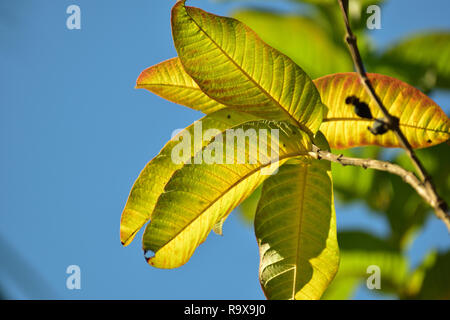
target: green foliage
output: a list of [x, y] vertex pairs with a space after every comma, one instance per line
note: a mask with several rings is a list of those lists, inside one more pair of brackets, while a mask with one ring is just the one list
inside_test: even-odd
[[[390, 240], [396, 247], [405, 249], [423, 225], [430, 213], [430, 209], [410, 186], [404, 183], [401, 178], [382, 171], [362, 170], [357, 174], [353, 167], [345, 167], [333, 165], [333, 175], [335, 182], [335, 189], [339, 198], [347, 202], [362, 201], [375, 213], [385, 218], [390, 225]], [[433, 178], [439, 193], [448, 202], [450, 191], [450, 172], [447, 164], [441, 158], [450, 157], [450, 148], [445, 143], [433, 147], [417, 150], [417, 154]], [[348, 150], [344, 153], [351, 156], [362, 157], [383, 156], [381, 149], [366, 150]], [[405, 154], [401, 153], [393, 157], [391, 161], [408, 169], [413, 169], [408, 158]], [[357, 191], [351, 192], [351, 186], [358, 186]], [[359, 188], [360, 184], [364, 188]]]
[[384, 293], [391, 293], [396, 292], [403, 287], [407, 278], [408, 268], [408, 262], [406, 257], [397, 249], [388, 242], [371, 234], [359, 231], [343, 231], [338, 233], [338, 239], [341, 250], [341, 260], [335, 286], [341, 286], [340, 282], [344, 283], [348, 286], [351, 282], [353, 286], [341, 291], [338, 296], [336, 288], [330, 287], [331, 297], [325, 296], [326, 299], [347, 299], [351, 297], [349, 296], [359, 283], [365, 282], [368, 276], [367, 271], [368, 266], [374, 265], [379, 267], [382, 273], [382, 282], [381, 291]]
[[410, 298], [421, 299], [439, 299], [446, 300], [450, 299], [450, 292], [449, 288], [450, 284], [450, 277], [448, 271], [450, 268], [450, 253], [448, 250], [447, 252], [433, 255], [432, 257], [432, 261], [426, 261], [427, 263], [426, 267], [421, 270], [423, 273], [423, 281], [420, 288], [419, 292], [414, 296], [410, 296]]
[[408, 80], [412, 84], [420, 87], [427, 91], [431, 90], [436, 87], [446, 89], [450, 89], [450, 66], [448, 62], [450, 59], [450, 32], [446, 31], [432, 32], [417, 34], [405, 39], [389, 48], [379, 59], [379, 70], [393, 70], [397, 76]]

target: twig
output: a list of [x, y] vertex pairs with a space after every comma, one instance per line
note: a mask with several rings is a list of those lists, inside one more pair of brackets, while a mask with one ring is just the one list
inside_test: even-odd
[[[400, 177], [414, 189], [428, 204], [436, 210], [439, 208], [439, 204], [429, 193], [422, 182], [411, 172], [396, 164], [385, 161], [370, 159], [364, 159], [351, 157], [347, 157], [342, 155], [337, 155], [327, 151], [322, 150], [315, 146], [313, 146], [313, 150], [308, 154], [312, 157], [319, 160], [324, 160], [340, 164], [344, 166], [348, 165], [361, 167], [365, 169], [371, 169], [388, 172], [396, 175]], [[443, 219], [443, 221], [450, 231], [450, 219]]]
[[442, 198], [438, 195], [435, 187], [429, 175], [421, 162], [418, 158], [409, 142], [401, 130], [396, 117], [392, 116], [384, 105], [374, 89], [371, 82], [366, 73], [362, 59], [357, 45], [357, 41], [356, 37], [353, 33], [349, 22], [347, 10], [348, 6], [348, 0], [338, 0], [344, 20], [346, 29], [346, 34], [345, 39], [348, 45], [356, 71], [359, 76], [361, 82], [368, 94], [382, 112], [389, 126], [389, 129], [393, 131], [401, 145], [411, 160], [419, 176], [422, 186], [428, 194], [427, 198], [430, 199], [429, 203], [435, 205], [432, 205], [438, 218], [444, 221], [450, 232], [450, 215], [448, 206]]

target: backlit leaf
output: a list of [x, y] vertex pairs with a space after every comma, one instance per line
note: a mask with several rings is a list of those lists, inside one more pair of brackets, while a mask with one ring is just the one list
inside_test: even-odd
[[[216, 161], [212, 163], [201, 162], [195, 163], [193, 159], [191, 164], [186, 164], [173, 175], [158, 200], [150, 222], [147, 226], [143, 238], [143, 249], [153, 251], [155, 255], [147, 260], [150, 265], [161, 268], [176, 268], [187, 262], [199, 244], [204, 241], [213, 227], [226, 216], [243, 200], [248, 196], [267, 178], [268, 174], [276, 172], [277, 164], [281, 164], [291, 158], [305, 155], [311, 148], [311, 142], [308, 136], [296, 127], [285, 122], [273, 122], [265, 120], [251, 121], [233, 128], [235, 133], [240, 129], [247, 133], [251, 130], [257, 135], [252, 139], [245, 139], [245, 144], [239, 143], [239, 139], [234, 139], [228, 147], [235, 151], [233, 155], [229, 155], [224, 151], [219, 158], [223, 161]], [[227, 141], [229, 137], [233, 137], [233, 132], [225, 131], [211, 142], [208, 147], [216, 143], [223, 150], [220, 141]], [[244, 163], [239, 165], [237, 155], [243, 152], [249, 159]], [[255, 148], [260, 151], [257, 159], [255, 154], [249, 151]], [[262, 136], [265, 131], [267, 135], [267, 145]], [[279, 139], [271, 140], [278, 131]], [[275, 151], [268, 151], [266, 156], [261, 150], [267, 149]], [[197, 153], [195, 158], [204, 153], [205, 149]], [[250, 164], [250, 157], [258, 161]], [[227, 165], [226, 160], [231, 163]]]
[[322, 120], [323, 108], [319, 95], [314, 85], [306, 73], [289, 58], [266, 44], [250, 29], [242, 23], [234, 19], [214, 15], [193, 7], [185, 7], [184, 1], [179, 1], [172, 10], [172, 26], [174, 42], [181, 62], [185, 70], [208, 96], [229, 107], [250, 113], [265, 119], [289, 121], [308, 133], [315, 133], [318, 129]]
[[281, 167], [279, 173], [265, 181], [263, 187], [255, 218], [255, 232], [260, 250], [260, 281], [266, 297], [270, 299], [319, 299], [334, 277], [338, 267], [339, 259], [339, 252], [336, 236], [336, 225], [331, 173], [331, 167], [329, 162], [317, 160], [312, 160], [308, 163], [287, 163]]
[[[346, 98], [353, 95], [369, 105], [372, 115], [376, 118], [382, 118], [382, 114], [368, 95], [360, 82], [356, 73], [342, 73], [322, 77], [314, 81], [328, 110], [324, 116], [324, 120], [320, 129], [326, 136], [332, 148], [347, 148], [368, 145], [377, 145], [387, 147], [400, 147], [396, 137], [392, 132], [376, 136], [370, 133], [366, 127], [373, 125], [373, 120], [360, 118], [356, 115], [352, 106], [345, 103]], [[401, 129], [410, 143], [415, 148], [421, 148], [438, 144], [450, 138], [450, 120], [440, 107], [431, 99], [415, 88], [399, 80], [387, 76], [376, 74], [369, 74], [375, 90], [390, 113], [399, 118]]]

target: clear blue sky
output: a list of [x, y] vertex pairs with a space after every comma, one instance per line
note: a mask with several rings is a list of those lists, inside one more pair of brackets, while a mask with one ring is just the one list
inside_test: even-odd
[[[223, 237], [212, 234], [185, 266], [174, 270], [153, 269], [145, 263], [140, 245], [141, 232], [130, 247], [122, 248], [119, 239], [120, 215], [133, 182], [146, 163], [158, 153], [174, 129], [184, 127], [200, 117], [199, 113], [168, 102], [143, 90], [134, 89], [135, 80], [143, 69], [175, 55], [170, 30], [170, 8], [176, 1], [148, 0], [119, 1], [65, 0], [0, 0], [0, 214], [0, 243], [16, 252], [14, 260], [4, 253], [0, 258], [0, 282], [11, 298], [109, 299], [264, 299], [258, 280], [258, 251], [253, 231], [234, 214], [225, 224]], [[371, 32], [381, 47], [411, 32], [431, 28], [450, 28], [449, 12], [450, 2], [446, 0], [425, 1], [391, 0], [382, 12], [382, 29]], [[383, 235], [387, 224], [358, 207], [346, 208], [338, 207], [338, 223], [340, 230], [358, 225]], [[447, 232], [436, 219], [430, 219], [425, 232], [411, 250], [411, 258], [417, 263], [429, 247], [447, 248], [449, 244]], [[82, 289], [69, 291], [65, 286], [67, 265], [80, 265], [82, 274]], [[82, 30], [66, 29], [66, 8], [72, 4], [80, 5], [82, 13]], [[219, 14], [227, 14], [236, 4], [220, 4], [204, 0], [193, 1], [189, 3]], [[450, 94], [434, 95], [435, 100], [448, 111]], [[370, 294], [361, 289], [356, 298], [370, 298]], [[276, 7], [290, 8], [278, 3]]]

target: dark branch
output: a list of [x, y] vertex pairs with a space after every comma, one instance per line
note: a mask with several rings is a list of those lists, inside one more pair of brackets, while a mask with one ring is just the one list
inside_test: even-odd
[[348, 45], [351, 56], [357, 73], [363, 86], [371, 98], [382, 112], [390, 130], [392, 130], [396, 136], [399, 142], [411, 160], [419, 176], [420, 180], [419, 180], [427, 192], [427, 198], [431, 201], [426, 201], [431, 204], [434, 209], [437, 216], [444, 221], [450, 232], [450, 214], [448, 211], [448, 206], [442, 198], [437, 194], [436, 189], [429, 175], [421, 162], [418, 158], [409, 142], [401, 130], [396, 117], [392, 116], [384, 105], [374, 89], [371, 82], [366, 73], [364, 66], [357, 44], [357, 37], [353, 34], [348, 17], [348, 0], [338, 0], [342, 13], [346, 29], [346, 34], [345, 39]]

